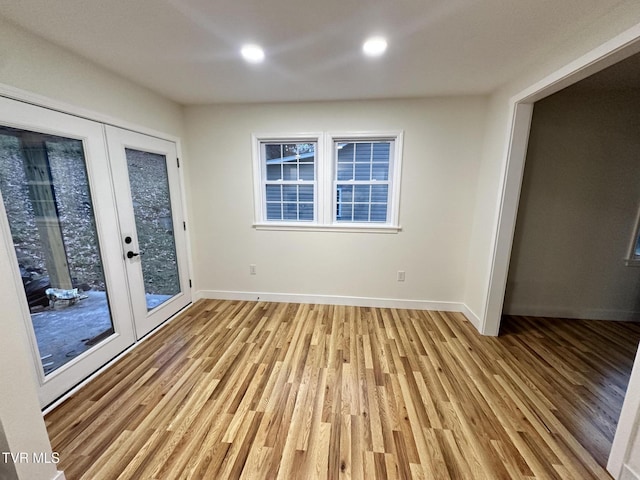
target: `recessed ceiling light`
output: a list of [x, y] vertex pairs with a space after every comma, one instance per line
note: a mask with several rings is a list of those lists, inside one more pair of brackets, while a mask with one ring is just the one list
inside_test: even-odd
[[258, 45], [252, 44], [248, 44], [243, 46], [241, 50], [241, 54], [246, 61], [252, 63], [259, 63], [263, 61], [265, 57], [264, 50]]
[[377, 36], [367, 39], [363, 45], [363, 52], [368, 56], [380, 56], [386, 51], [387, 47], [387, 41], [382, 37]]

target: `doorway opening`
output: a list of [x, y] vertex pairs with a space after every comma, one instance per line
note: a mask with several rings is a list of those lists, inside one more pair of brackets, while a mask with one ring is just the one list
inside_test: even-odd
[[[521, 197], [521, 189], [525, 159], [527, 152], [534, 103], [550, 96], [570, 85], [638, 53], [640, 49], [640, 28], [634, 28], [570, 65], [539, 82], [512, 99], [513, 116], [510, 141], [505, 165], [498, 226], [496, 231], [490, 281], [483, 320], [482, 331], [486, 334], [497, 334], [500, 327], [507, 283], [507, 276], [513, 243], [516, 215]], [[610, 472], [620, 472], [623, 454], [629, 439], [619, 442], [617, 428], [607, 467]], [[621, 418], [618, 423], [633, 422], [633, 418]], [[575, 258], [577, 262], [585, 259]], [[624, 257], [619, 260], [624, 262]]]

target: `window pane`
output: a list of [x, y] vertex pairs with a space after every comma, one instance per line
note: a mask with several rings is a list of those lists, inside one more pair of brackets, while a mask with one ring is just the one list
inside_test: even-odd
[[368, 185], [356, 185], [355, 188], [355, 202], [367, 202], [367, 204], [370, 200], [370, 186]]
[[341, 181], [352, 180], [353, 178], [353, 163], [338, 163], [337, 170], [337, 180]]
[[265, 146], [266, 160], [268, 161], [274, 159], [280, 159], [282, 156], [281, 150], [282, 148], [281, 144], [266, 144]]
[[339, 202], [353, 202], [353, 185], [339, 185], [337, 188], [338, 193], [337, 200]]
[[280, 203], [267, 203], [267, 220], [281, 220], [282, 218], [282, 204]]
[[273, 164], [267, 165], [267, 180], [273, 181], [274, 180], [280, 180], [282, 179], [282, 175], [281, 164], [279, 163], [275, 163], [277, 164]]
[[370, 163], [371, 159], [371, 151], [372, 147], [371, 143], [358, 143], [356, 145], [355, 162], [365, 162]]
[[360, 181], [367, 181], [371, 180], [371, 165], [368, 163], [357, 163], [355, 166], [355, 180]]
[[311, 151], [300, 155], [299, 163], [313, 163], [315, 160], [315, 155], [314, 151]]
[[297, 192], [298, 186], [296, 185], [284, 185], [283, 188], [283, 200], [289, 202], [296, 202], [298, 201], [297, 196]]
[[386, 222], [387, 218], [387, 204], [372, 204], [371, 207], [371, 216], [370, 221], [375, 222]]
[[298, 169], [297, 164], [293, 163], [284, 163], [283, 166], [283, 180], [291, 180], [295, 181], [298, 180]]
[[372, 179], [377, 180], [388, 180], [389, 164], [387, 163], [374, 163], [372, 167]]
[[339, 143], [337, 146], [338, 151], [338, 155], [337, 155], [339, 163], [344, 162], [354, 162], [354, 154], [355, 144], [351, 143]]
[[284, 158], [291, 157], [295, 157], [298, 153], [298, 148], [297, 144], [283, 144], [283, 156]]
[[282, 187], [279, 185], [267, 185], [266, 188], [266, 197], [267, 201], [281, 201], [282, 199]]
[[303, 164], [299, 166], [299, 171], [300, 179], [303, 180], [310, 181], [314, 180], [314, 165], [312, 164]]
[[369, 205], [367, 204], [361, 205], [363, 204], [355, 204], [354, 209], [354, 213], [353, 220], [356, 221], [367, 221], [369, 220], [368, 216], [369, 212]]
[[373, 156], [372, 179], [379, 180], [388, 180], [389, 171], [390, 149], [391, 142], [373, 143]]
[[299, 156], [301, 162], [305, 158], [309, 158], [313, 159], [315, 152], [315, 143], [297, 143], [297, 153]]
[[390, 148], [390, 143], [386, 142], [382, 143], [373, 143], [373, 162], [389, 162]]
[[284, 220], [296, 220], [298, 219], [297, 214], [297, 204], [295, 203], [285, 203], [283, 206], [283, 216]]
[[313, 221], [313, 203], [300, 203], [299, 206], [299, 220], [309, 221]]
[[388, 185], [372, 185], [371, 190], [371, 202], [382, 202], [386, 203], [388, 199]]
[[314, 198], [313, 191], [313, 186], [309, 185], [310, 186], [299, 186], [299, 201], [302, 202], [313, 202]]
[[341, 203], [337, 205], [337, 212], [336, 219], [340, 221], [352, 221], [353, 216], [352, 215], [353, 203]]

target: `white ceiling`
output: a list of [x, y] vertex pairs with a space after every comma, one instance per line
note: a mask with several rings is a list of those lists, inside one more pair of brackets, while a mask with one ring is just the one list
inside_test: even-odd
[[[481, 94], [490, 92], [515, 76], [524, 67], [539, 60], [559, 43], [591, 25], [622, 0], [317, 0], [68, 0], [2, 0], [0, 14], [20, 26], [180, 103], [249, 102], [386, 98], [457, 94]], [[364, 58], [361, 53], [362, 40], [373, 34], [384, 34], [389, 40], [388, 52], [379, 59]], [[267, 59], [260, 65], [247, 65], [239, 56], [240, 45], [247, 42], [260, 43], [266, 51]]]

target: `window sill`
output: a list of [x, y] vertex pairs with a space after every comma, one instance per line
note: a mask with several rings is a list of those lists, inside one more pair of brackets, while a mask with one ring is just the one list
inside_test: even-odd
[[327, 225], [310, 223], [306, 224], [298, 223], [254, 223], [253, 226], [256, 230], [297, 231], [330, 232], [361, 233], [371, 233], [396, 234], [401, 231], [401, 226], [383, 225], [359, 224], [331, 224]]
[[625, 266], [630, 267], [640, 267], [640, 258], [629, 258], [624, 260]]

